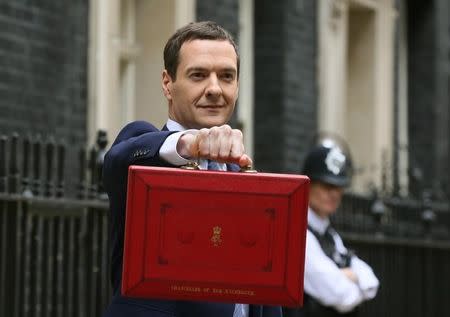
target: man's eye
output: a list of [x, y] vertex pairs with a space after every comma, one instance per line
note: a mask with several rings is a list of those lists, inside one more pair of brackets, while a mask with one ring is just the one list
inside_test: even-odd
[[202, 73], [193, 73], [189, 76], [193, 79], [196, 80], [202, 79], [206, 76]]
[[225, 74], [221, 74], [223, 75], [221, 76], [223, 80], [229, 81], [233, 81], [235, 77], [233, 73], [223, 73]]

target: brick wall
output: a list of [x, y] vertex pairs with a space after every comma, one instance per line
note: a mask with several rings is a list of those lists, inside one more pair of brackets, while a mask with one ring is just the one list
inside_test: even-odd
[[[57, 141], [64, 140], [74, 147], [84, 145], [86, 141], [87, 60], [88, 14], [88, 0], [55, 1], [51, 0], [32, 1], [28, 0], [2, 0], [0, 4], [0, 133], [18, 132], [22, 135], [39, 133], [44, 136], [51, 134], [56, 135]], [[74, 166], [76, 156], [69, 154], [67, 166]]]
[[448, 194], [449, 166], [449, 142], [450, 132], [449, 127], [448, 68], [449, 54], [447, 47], [449, 34], [448, 16], [439, 19], [441, 14], [440, 10], [441, 6], [446, 7], [448, 13], [448, 3], [440, 0], [426, 1], [415, 0], [408, 2], [408, 45], [409, 63], [408, 67], [409, 103], [408, 126], [409, 136], [409, 154], [410, 166], [417, 166], [421, 168], [424, 174], [424, 180], [421, 186], [416, 186], [412, 183], [412, 192], [417, 192], [424, 188], [433, 189], [435, 197], [442, 200]]
[[[450, 21], [450, 3], [446, 0], [437, 0], [436, 7], [436, 20], [435, 24], [437, 28], [435, 33], [436, 37], [436, 63], [435, 67], [436, 85], [436, 105], [437, 109], [435, 116], [437, 123], [437, 129], [435, 134], [437, 142], [435, 151], [437, 160], [436, 165], [436, 171], [439, 176], [439, 182], [438, 186], [442, 188], [442, 193], [450, 201], [450, 112]], [[445, 197], [437, 197], [441, 199]]]
[[0, 4], [0, 132], [16, 131], [23, 133], [32, 132], [53, 133], [74, 143], [84, 142], [86, 135], [86, 87], [87, 79], [86, 72], [88, 0], [63, 1], [45, 0], [37, 1], [15, 0], [4, 0]]
[[285, 137], [283, 153], [284, 157], [282, 169], [288, 172], [298, 172], [305, 155], [310, 148], [317, 131], [317, 63], [318, 34], [316, 29], [317, 19], [316, 0], [308, 1], [295, 1], [287, 8], [286, 17], [285, 45], [284, 73], [286, 77], [283, 93], [285, 105], [283, 116], [283, 132]]
[[238, 37], [237, 39], [239, 28], [238, 24], [239, 18], [239, 9], [238, 0], [217, 0], [213, 1], [207, 0], [197, 0], [197, 5], [196, 12], [198, 21], [205, 20], [211, 20], [216, 22], [228, 30], [235, 38], [237, 43]]
[[285, 172], [298, 172], [304, 156], [311, 143], [317, 128], [317, 115], [316, 62], [317, 51], [316, 12], [316, 2], [312, 0], [304, 1], [278, 1], [262, 0], [255, 5], [255, 157], [257, 168], [264, 171]]

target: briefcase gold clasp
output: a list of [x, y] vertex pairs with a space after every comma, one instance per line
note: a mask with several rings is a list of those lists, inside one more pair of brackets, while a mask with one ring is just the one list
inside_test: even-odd
[[254, 168], [250, 165], [246, 166], [240, 168], [240, 172], [247, 173], [257, 173], [257, 170], [253, 169]]
[[197, 162], [193, 161], [189, 161], [186, 165], [180, 166], [180, 168], [188, 170], [199, 170], [200, 168], [199, 169], [199, 164]]

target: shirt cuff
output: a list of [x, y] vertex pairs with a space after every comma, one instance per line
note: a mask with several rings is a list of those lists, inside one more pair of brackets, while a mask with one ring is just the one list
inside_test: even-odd
[[166, 161], [171, 164], [177, 166], [186, 165], [190, 160], [183, 157], [178, 154], [177, 149], [177, 144], [179, 139], [182, 135], [186, 133], [197, 134], [198, 130], [191, 129], [193, 130], [180, 131], [169, 135], [164, 142], [161, 147], [159, 151], [159, 156]]

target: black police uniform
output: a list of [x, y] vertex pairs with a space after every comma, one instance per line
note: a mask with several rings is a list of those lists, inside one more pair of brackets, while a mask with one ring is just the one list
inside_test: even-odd
[[[334, 229], [329, 226], [329, 219], [324, 220], [319, 217], [310, 208], [308, 220], [307, 250], [305, 268], [305, 285], [304, 304], [302, 308], [283, 308], [283, 317], [323, 317], [346, 316], [352, 317], [358, 315], [357, 305], [361, 302], [374, 297], [378, 288], [378, 281], [369, 266], [357, 257], [343, 245], [342, 240]], [[317, 181], [341, 187], [347, 186], [350, 182], [351, 163], [348, 156], [337, 147], [317, 146], [307, 156], [302, 173], [308, 175], [312, 181]], [[346, 307], [348, 303], [336, 306], [320, 304], [326, 302], [325, 298], [321, 298], [320, 291], [321, 284], [313, 287], [316, 298], [310, 295], [307, 288], [312, 283], [320, 283], [319, 279], [315, 282], [311, 271], [311, 264], [321, 259], [320, 265], [330, 266], [330, 271], [347, 283], [351, 284], [338, 269], [350, 267], [361, 281], [361, 294], [357, 285], [352, 285], [352, 293], [350, 304]], [[332, 287], [332, 282], [327, 284], [323, 288]]]

